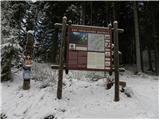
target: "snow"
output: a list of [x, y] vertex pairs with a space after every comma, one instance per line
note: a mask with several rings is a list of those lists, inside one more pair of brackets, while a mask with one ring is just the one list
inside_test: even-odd
[[[31, 80], [31, 88], [28, 90], [23, 90], [22, 87], [23, 82], [22, 77], [22, 71], [18, 71], [20, 72], [14, 74], [14, 81], [5, 82], [1, 83], [2, 91], [1, 90], [2, 100], [2, 105], [0, 106], [2, 109], [0, 112], [6, 114], [7, 118], [19, 118], [23, 118], [27, 119], [32, 118], [32, 119], [39, 118], [43, 118], [49, 115], [53, 115], [56, 118], [129, 118], [151, 118], [158, 119], [159, 115], [158, 102], [158, 76], [149, 75], [145, 74], [135, 75], [129, 71], [120, 74], [120, 80], [127, 82], [127, 89], [130, 94], [131, 92], [131, 97], [127, 97], [125, 94], [120, 92], [120, 102], [114, 102], [114, 86], [108, 90], [105, 89], [105, 80], [101, 79], [97, 81], [92, 81], [85, 76], [91, 73], [76, 71], [69, 71], [69, 75], [64, 74], [63, 97], [61, 100], [56, 99], [57, 81], [53, 80], [53, 84], [51, 84], [45, 87], [41, 87], [44, 82], [39, 80], [40, 81], [34, 80], [36, 79]], [[57, 74], [54, 70], [51, 70], [55, 73]]]
[[35, 32], [33, 30], [29, 30], [28, 33], [33, 34]]
[[38, 0], [30, 0], [34, 3]]

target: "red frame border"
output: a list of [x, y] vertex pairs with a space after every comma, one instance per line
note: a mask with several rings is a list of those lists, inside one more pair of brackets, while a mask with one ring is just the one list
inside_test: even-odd
[[[69, 47], [69, 41], [71, 37], [72, 29], [72, 27], [76, 27], [79, 28], [77, 27], [86, 28], [91, 28], [92, 30], [93, 26], [85, 26], [87, 27], [83, 26], [78, 25], [80, 26], [75, 25], [77, 26], [71, 25], [69, 27], [68, 25], [67, 36], [67, 53], [66, 64], [66, 68], [70, 70], [78, 70], [93, 71], [109, 71], [107, 72], [112, 71], [112, 32], [111, 28], [107, 27], [103, 28], [105, 27], [100, 27], [94, 28], [97, 32], [98, 30], [96, 29], [102, 30], [103, 29], [106, 33], [106, 29], [109, 33], [110, 37], [110, 69], [104, 69], [106, 68], [102, 69], [96, 69], [92, 68], [94, 69], [90, 68], [77, 68], [79, 67], [75, 68], [69, 67], [69, 63], [68, 65], [69, 61], [69, 50], [70, 52]], [[86, 52], [91, 52], [87, 50]], [[76, 31], [79, 32], [81, 31]], [[82, 30], [81, 32], [83, 32]], [[90, 33], [89, 31], [88, 33]], [[78, 52], [78, 50], [76, 51]], [[78, 55], [78, 53], [76, 54]], [[105, 55], [105, 52], [104, 53]]]

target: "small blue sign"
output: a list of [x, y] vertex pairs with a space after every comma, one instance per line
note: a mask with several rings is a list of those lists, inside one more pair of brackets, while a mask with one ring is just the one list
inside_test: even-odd
[[23, 79], [31, 79], [31, 70], [23, 70]]

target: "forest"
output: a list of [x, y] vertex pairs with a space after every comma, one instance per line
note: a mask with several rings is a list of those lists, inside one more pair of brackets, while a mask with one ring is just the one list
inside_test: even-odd
[[[36, 119], [83, 118], [112, 118], [129, 119], [134, 118], [138, 119], [151, 118], [158, 119], [159, 117], [159, 37], [159, 1], [45, 1], [35, 0], [9, 1], [1, 0], [0, 5], [1, 9], [0, 13], [1, 21], [1, 42], [0, 46], [1, 52], [1, 60], [0, 109], [0, 118], [3, 119]], [[117, 33], [122, 30], [124, 33]], [[118, 29], [115, 28], [118, 24]], [[55, 69], [52, 67], [58, 67]]]
[[20, 57], [24, 50], [26, 42], [26, 34], [28, 30], [34, 30], [34, 45], [36, 46], [34, 49], [34, 59], [38, 59], [38, 61], [49, 62], [56, 62], [60, 41], [58, 37], [57, 30], [54, 25], [56, 23], [62, 23], [62, 16], [67, 16], [67, 19], [72, 21], [73, 24], [99, 26], [107, 27], [109, 23], [111, 24], [116, 20], [119, 24], [119, 28], [124, 28], [124, 33], [119, 36], [119, 49], [122, 53], [121, 65], [129, 64], [139, 66], [135, 72], [148, 72], [154, 73], [158, 75], [159, 71], [159, 38], [158, 34], [159, 18], [158, 20], [159, 12], [159, 1], [137, 1], [139, 2], [127, 1], [122, 2], [114, 1], [88, 1], [84, 2], [80, 1], [63, 1], [59, 2], [51, 1], [38, 1], [34, 2], [30, 1], [1, 1], [1, 41], [2, 49], [1, 58], [2, 56], [1, 63], [2, 67], [1, 74], [6, 73], [10, 75], [11, 67], [20, 67], [21, 65]]

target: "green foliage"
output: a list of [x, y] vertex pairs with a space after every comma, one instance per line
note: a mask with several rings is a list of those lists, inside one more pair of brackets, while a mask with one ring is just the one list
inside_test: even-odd
[[15, 60], [17, 64], [17, 65], [21, 62], [17, 62], [20, 60], [18, 54], [19, 56], [20, 50], [21, 52], [21, 47], [19, 46], [18, 39], [18, 33], [17, 16], [15, 16], [18, 8], [14, 7], [19, 4], [18, 2], [4, 1], [2, 1], [1, 4], [1, 28], [2, 26], [1, 33], [2, 31], [1, 38], [1, 47], [0, 45], [1, 53], [1, 80], [3, 81], [12, 79], [11, 78], [11, 67], [15, 65], [12, 64], [13, 60]]
[[12, 79], [11, 78], [11, 62], [13, 58], [13, 54], [14, 50], [13, 52], [13, 47], [11, 47], [10, 45], [6, 47], [4, 47], [3, 53], [5, 54], [2, 54], [3, 58], [2, 56], [1, 67], [2, 67], [1, 70], [1, 80], [4, 81]]

